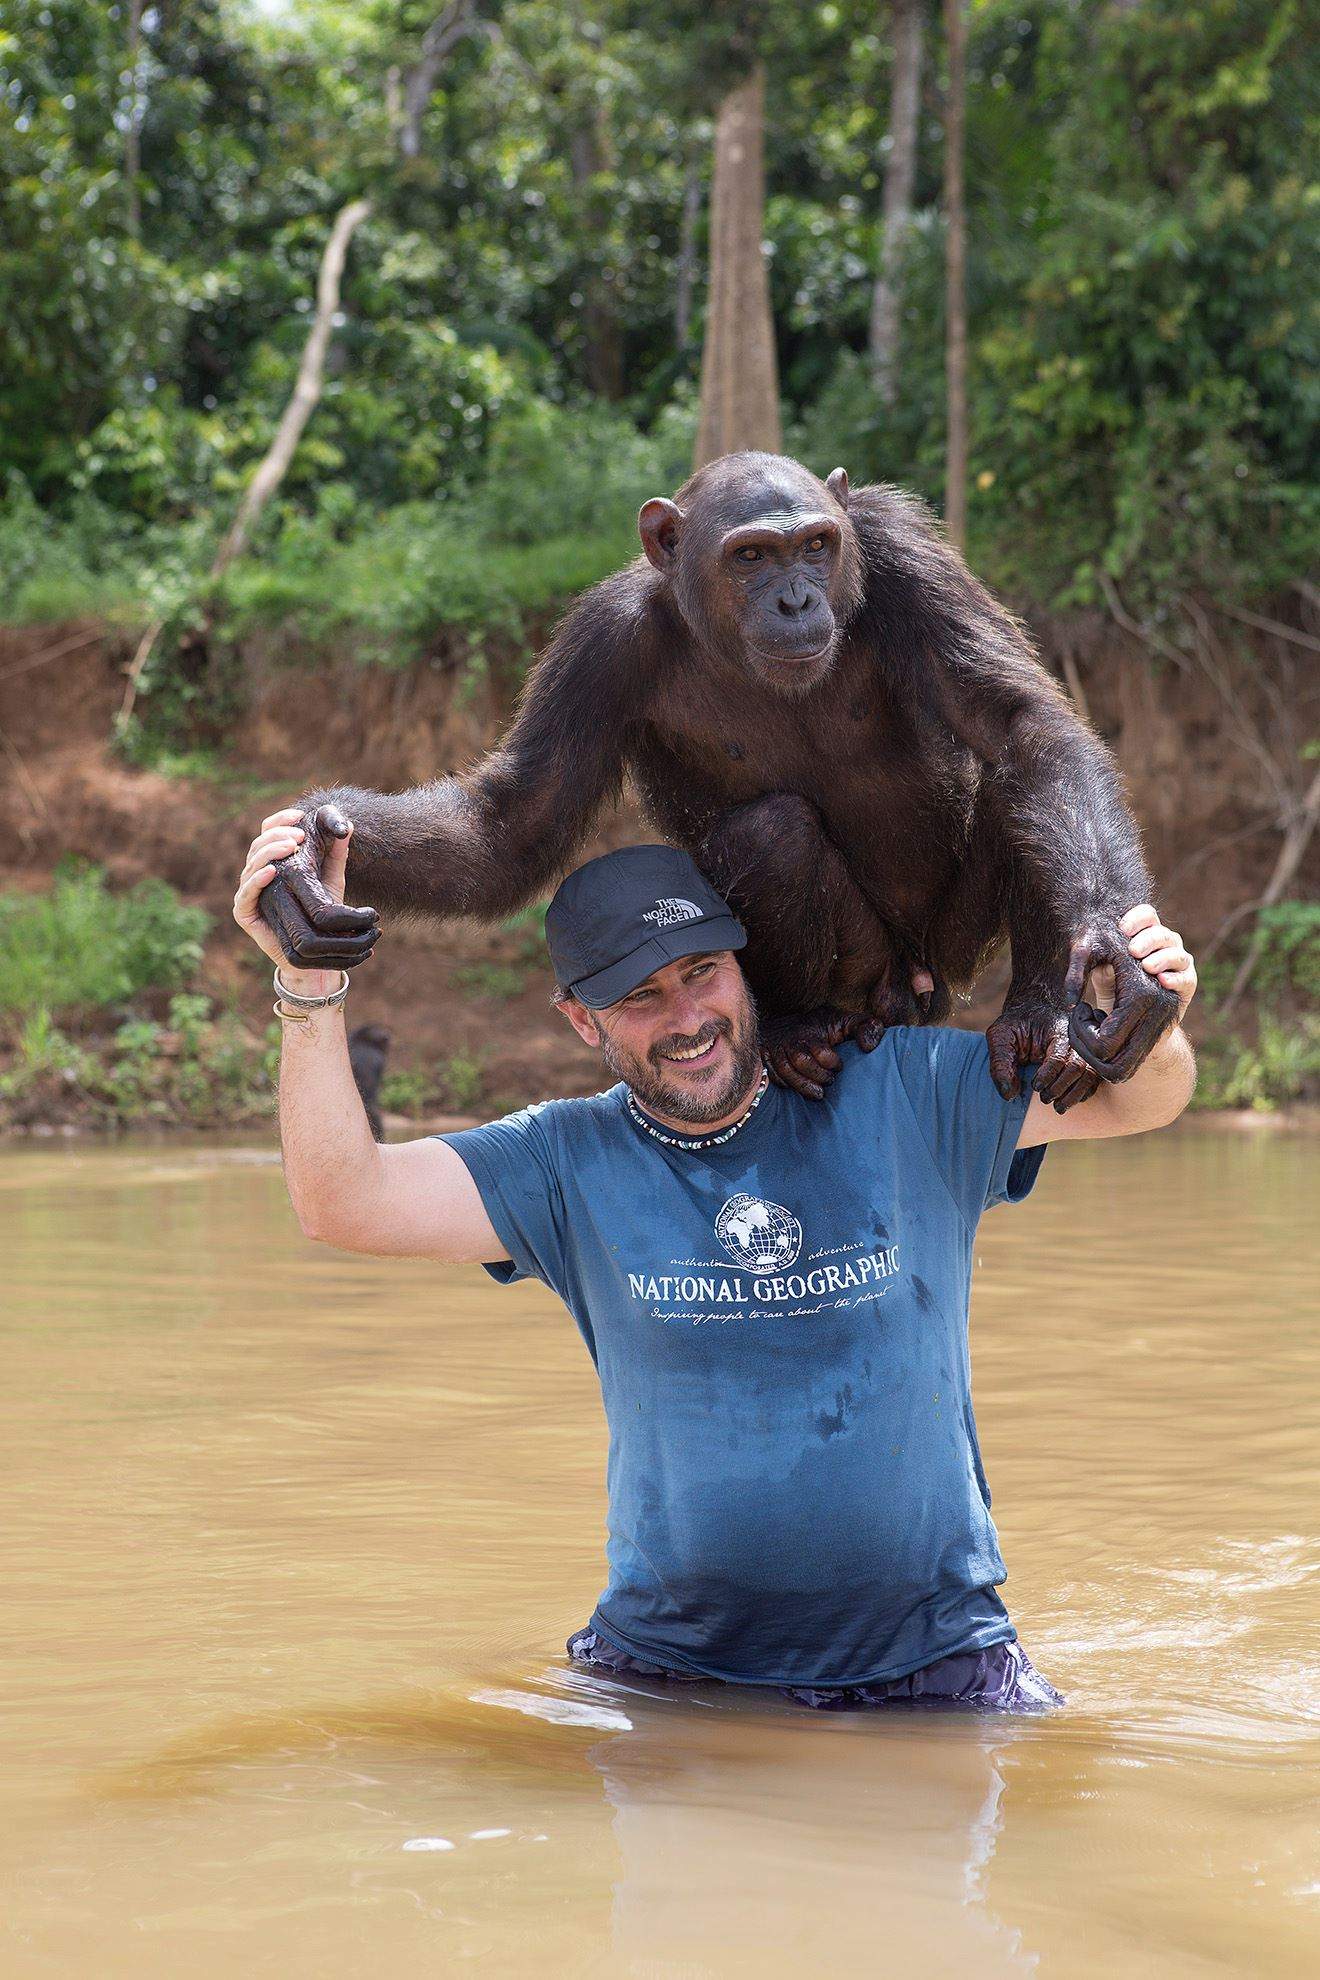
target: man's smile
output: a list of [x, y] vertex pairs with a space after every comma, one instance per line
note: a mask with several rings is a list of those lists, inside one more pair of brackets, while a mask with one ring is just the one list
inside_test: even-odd
[[717, 1033], [706, 1044], [683, 1048], [675, 1048], [658, 1054], [665, 1062], [695, 1069], [704, 1067], [710, 1063], [722, 1038], [722, 1033]]

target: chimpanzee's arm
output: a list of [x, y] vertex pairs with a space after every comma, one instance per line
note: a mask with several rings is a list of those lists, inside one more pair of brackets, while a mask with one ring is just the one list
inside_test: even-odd
[[[1015, 994], [1023, 1006], [1023, 1023], [1007, 1026], [994, 1071], [1004, 1087], [1013, 1079], [1004, 1058], [1040, 1056], [1041, 1039], [1026, 1020], [1033, 994], [1068, 1014], [1067, 1037], [1085, 1064], [1107, 1079], [1128, 1077], [1176, 1013], [1176, 1000], [1133, 963], [1117, 922], [1128, 909], [1151, 898], [1151, 881], [1112, 757], [1036, 659], [1022, 629], [973, 576], [932, 525], [922, 505], [888, 488], [856, 490], [848, 505], [867, 560], [866, 614], [875, 622], [882, 664], [909, 668], [905, 691], [952, 731], [984, 764], [983, 798], [1018, 866], [1010, 909], [1015, 979], [1005, 1017], [1012, 1017]], [[1114, 965], [1118, 992], [1114, 1010], [1102, 1024], [1079, 999], [1092, 967]]]
[[[378, 934], [376, 907], [493, 918], [509, 913], [536, 894], [567, 865], [605, 799], [618, 790], [663, 647], [649, 573], [640, 560], [588, 592], [561, 620], [547, 649], [529, 675], [514, 722], [503, 742], [472, 770], [394, 796], [342, 785], [314, 791], [301, 800], [307, 838], [263, 892], [262, 908], [291, 960], [305, 967], [351, 967], [369, 954]], [[350, 821], [353, 829], [347, 881], [355, 894], [372, 900], [372, 908], [337, 907], [320, 884], [319, 871], [328, 837], [343, 836]]]

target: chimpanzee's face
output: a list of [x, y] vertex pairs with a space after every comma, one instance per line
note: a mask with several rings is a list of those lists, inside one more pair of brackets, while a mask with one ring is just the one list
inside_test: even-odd
[[847, 476], [837, 468], [824, 483], [795, 461], [766, 453], [727, 454], [698, 471], [673, 500], [654, 498], [639, 511], [639, 528], [647, 560], [670, 581], [672, 597], [701, 649], [730, 663], [785, 697], [799, 696], [820, 681], [833, 665], [842, 626], [862, 596], [859, 546], [847, 512]]
[[725, 604], [724, 617], [736, 626], [745, 660], [760, 679], [776, 690], [795, 696], [816, 683], [830, 669], [838, 639], [838, 627], [831, 599], [841, 540], [841, 524], [823, 511], [812, 513], [775, 508], [723, 532], [717, 546], [717, 570], [712, 576]]

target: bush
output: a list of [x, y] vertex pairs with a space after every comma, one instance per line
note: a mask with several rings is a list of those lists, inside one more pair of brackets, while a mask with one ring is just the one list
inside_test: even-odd
[[431, 1073], [419, 1068], [396, 1068], [387, 1073], [381, 1084], [379, 1102], [383, 1111], [402, 1113], [416, 1119], [435, 1109], [457, 1112], [470, 1112], [481, 1098], [485, 1087], [486, 1067], [482, 1056], [460, 1051], [438, 1062]]
[[141, 625], [158, 612], [171, 610], [195, 585], [195, 572], [205, 567], [212, 525], [203, 514], [188, 523], [149, 528], [132, 514], [116, 511], [91, 494], [76, 495], [54, 513], [39, 506], [23, 478], [13, 475], [0, 498], [0, 616], [6, 624], [39, 624], [88, 617]]
[[1259, 911], [1253, 926], [1240, 930], [1234, 945], [1211, 962], [1202, 973], [1202, 987], [1211, 1006], [1227, 992], [1246, 953], [1256, 954], [1251, 988], [1259, 1009], [1254, 1042], [1236, 1033], [1213, 1033], [1200, 1052], [1200, 1070], [1195, 1105], [1200, 1108], [1231, 1107], [1270, 1110], [1313, 1095], [1320, 1077], [1320, 937], [1320, 903], [1288, 899]]
[[64, 1119], [110, 1127], [153, 1122], [207, 1126], [264, 1117], [273, 1110], [279, 1049], [278, 1024], [271, 1024], [263, 1040], [255, 1043], [232, 1013], [214, 1017], [210, 999], [181, 992], [170, 999], [166, 1023], [131, 1019], [118, 1026], [112, 1039], [83, 1043], [66, 1036], [44, 1008], [31, 1015], [22, 1026], [8, 1069], [0, 1077], [0, 1100], [9, 1119], [18, 1123]]
[[6, 958], [0, 977], [0, 1012], [27, 1018], [37, 1014], [113, 1006], [146, 989], [174, 989], [186, 983], [198, 965], [211, 918], [204, 909], [184, 904], [172, 888], [158, 879], [146, 879], [123, 894], [112, 895], [99, 868], [66, 866], [58, 872], [48, 894], [0, 896], [0, 946]]
[[312, 514], [286, 508], [266, 556], [235, 565], [224, 583], [234, 631], [283, 620], [313, 642], [351, 631], [359, 657], [380, 664], [408, 664], [442, 626], [465, 628], [474, 639], [491, 630], [519, 640], [529, 616], [551, 612], [637, 555], [636, 512], [647, 496], [672, 489], [684, 476], [690, 440], [684, 421], [661, 421], [657, 436], [642, 435], [618, 412], [597, 406], [567, 408], [540, 403], [513, 411], [496, 425], [484, 474], [471, 488], [442, 501], [409, 502], [375, 515], [360, 516], [344, 483], [331, 483]]
[[1263, 1012], [1254, 1044], [1237, 1036], [1212, 1038], [1201, 1049], [1198, 1060], [1198, 1083], [1193, 1105], [1200, 1110], [1229, 1107], [1271, 1112], [1309, 1095], [1320, 1078], [1320, 1020], [1307, 1016], [1298, 1024], [1286, 1024]]

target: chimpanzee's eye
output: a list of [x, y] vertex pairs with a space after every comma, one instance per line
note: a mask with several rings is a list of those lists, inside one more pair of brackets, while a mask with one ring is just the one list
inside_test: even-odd
[[808, 542], [806, 547], [809, 552], [819, 551], [825, 549], [825, 539], [821, 536], [816, 536]]
[[749, 545], [741, 547], [736, 554], [740, 560], [750, 563], [760, 561], [762, 554], [761, 550], [755, 546]]

